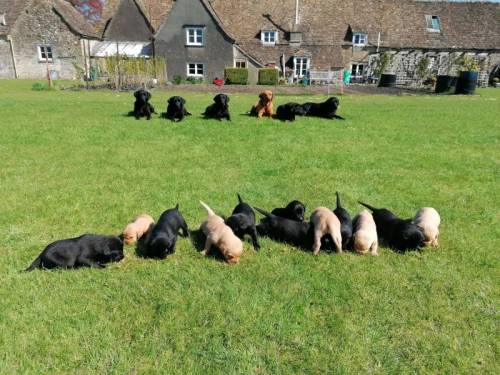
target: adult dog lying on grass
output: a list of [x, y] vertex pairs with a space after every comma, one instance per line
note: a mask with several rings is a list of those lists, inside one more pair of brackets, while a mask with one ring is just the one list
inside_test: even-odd
[[56, 268], [78, 268], [82, 267], [101, 268], [105, 268], [105, 264], [111, 262], [118, 262], [124, 258], [123, 247], [123, 242], [119, 237], [111, 236], [106, 236], [86, 234], [79, 237], [61, 240], [49, 244], [25, 271], [29, 272], [39, 268], [53, 269]]
[[307, 102], [301, 105], [304, 111], [306, 116], [310, 116], [331, 119], [337, 119], [344, 120], [344, 118], [336, 114], [338, 108], [340, 104], [338, 98], [334, 97], [331, 97], [324, 102], [320, 103]]
[[134, 105], [134, 109], [132, 113], [131, 113], [136, 119], [140, 119], [142, 117], [146, 117], [149, 121], [151, 118], [153, 113], [155, 113], [155, 108], [148, 102], [151, 98], [151, 93], [144, 89], [140, 89], [134, 92], [134, 96], [136, 99]]

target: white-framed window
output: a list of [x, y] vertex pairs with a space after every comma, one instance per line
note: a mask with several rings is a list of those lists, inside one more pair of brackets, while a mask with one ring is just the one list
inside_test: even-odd
[[294, 57], [294, 76], [297, 78], [302, 78], [307, 75], [308, 72], [310, 67], [310, 59], [307, 57]]
[[364, 64], [352, 64], [351, 67], [351, 77], [354, 78], [362, 78], [366, 70], [366, 65]]
[[356, 46], [364, 46], [366, 45], [368, 40], [367, 35], [366, 33], [353, 33], [352, 43]]
[[236, 59], [234, 63], [235, 68], [247, 68], [247, 61], [244, 59]]
[[190, 77], [203, 77], [204, 75], [204, 64], [202, 63], [188, 63], [187, 66], [187, 76]]
[[48, 45], [38, 45], [37, 48], [38, 56], [38, 60], [41, 62], [47, 62], [45, 61], [52, 62], [53, 60], [53, 53], [52, 46]]
[[441, 31], [440, 20], [438, 16], [434, 15], [427, 15], [425, 16], [426, 20], [427, 31], [432, 32], [439, 32]]
[[278, 33], [277, 31], [263, 30], [265, 31], [261, 31], [261, 40], [264, 45], [275, 45], [278, 41]]
[[203, 46], [204, 44], [204, 28], [202, 27], [187, 27], [186, 30], [186, 45], [191, 46]]

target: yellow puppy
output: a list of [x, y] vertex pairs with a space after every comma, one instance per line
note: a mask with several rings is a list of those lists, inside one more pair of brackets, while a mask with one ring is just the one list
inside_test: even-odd
[[206, 220], [202, 223], [201, 228], [206, 237], [206, 242], [202, 254], [206, 256], [210, 253], [211, 246], [214, 245], [218, 248], [228, 263], [233, 264], [238, 263], [243, 250], [243, 246], [241, 241], [233, 232], [230, 227], [226, 225], [223, 219], [215, 214], [209, 206], [200, 201], [200, 203], [206, 210], [208, 215]]
[[152, 225], [154, 225], [154, 220], [150, 215], [146, 214], [141, 214], [131, 223], [129, 223], [123, 231], [124, 241], [126, 245], [132, 245], [136, 243], [143, 235], [147, 233]]
[[314, 225], [314, 238], [313, 253], [318, 256], [321, 245], [321, 238], [325, 235], [329, 234], [334, 242], [337, 253], [342, 253], [342, 240], [340, 226], [340, 222], [336, 215], [329, 209], [325, 207], [318, 207], [313, 212], [310, 218], [310, 222]]
[[437, 247], [438, 245], [439, 229], [440, 221], [440, 216], [437, 211], [433, 208], [429, 207], [424, 207], [418, 211], [415, 217], [414, 222], [424, 235], [425, 238], [424, 243], [425, 246], [430, 246]]
[[369, 252], [376, 257], [378, 254], [378, 238], [377, 234], [376, 225], [372, 215], [369, 211], [363, 210], [357, 217], [354, 222], [355, 222], [355, 226], [353, 229], [354, 232], [353, 237], [353, 247], [354, 251], [358, 253], [363, 255]]

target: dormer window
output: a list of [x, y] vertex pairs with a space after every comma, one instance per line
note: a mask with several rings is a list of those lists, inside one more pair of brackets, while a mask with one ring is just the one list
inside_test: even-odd
[[271, 31], [267, 30], [269, 31], [262, 31], [261, 34], [261, 40], [264, 45], [274, 45], [277, 43], [278, 39], [278, 32], [276, 31]]
[[7, 25], [6, 21], [5, 14], [0, 14], [0, 25], [5, 26]]
[[186, 27], [186, 45], [189, 46], [203, 46], [204, 44], [204, 28], [202, 27]]
[[430, 32], [435, 32], [439, 33], [441, 31], [440, 24], [440, 20], [438, 16], [432, 15], [427, 15], [425, 16], [426, 20], [427, 31]]
[[356, 32], [357, 33], [353, 33], [353, 35], [352, 42], [354, 46], [365, 46], [367, 43], [368, 38], [366, 33], [362, 33]]

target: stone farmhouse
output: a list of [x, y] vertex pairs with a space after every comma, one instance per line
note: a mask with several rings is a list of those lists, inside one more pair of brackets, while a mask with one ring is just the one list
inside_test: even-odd
[[[290, 81], [299, 80], [312, 71], [337, 71], [344, 69], [352, 72], [352, 80], [362, 82], [370, 80], [382, 53], [392, 55], [390, 70], [396, 74], [399, 85], [415, 81], [418, 63], [426, 56], [432, 74], [456, 74], [456, 59], [467, 53], [478, 62], [480, 70], [480, 84], [487, 84], [489, 76], [500, 63], [500, 4], [485, 2], [459, 2], [419, 0], [270, 0], [261, 2], [249, 0], [97, 0], [90, 1], [70, 0], [0, 0], [0, 77], [27, 77], [44, 76], [44, 48], [49, 47], [53, 61], [51, 70], [57, 70], [62, 78], [76, 76], [69, 63], [86, 64], [89, 55], [93, 58], [117, 53], [134, 56], [160, 56], [166, 58], [168, 76], [197, 77], [210, 81], [217, 76], [221, 78], [225, 67], [248, 67], [250, 82], [256, 82], [258, 69], [264, 67], [274, 67], [279, 70], [282, 77]], [[30, 12], [37, 6], [45, 11]], [[100, 4], [93, 8], [89, 3]]]

